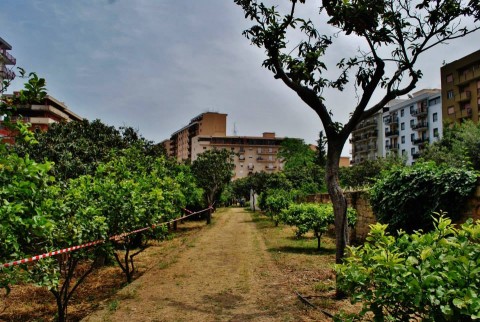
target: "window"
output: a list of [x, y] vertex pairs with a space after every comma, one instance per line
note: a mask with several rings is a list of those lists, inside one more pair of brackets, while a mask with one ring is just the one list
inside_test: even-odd
[[208, 148], [204, 147], [203, 146], [203, 150], [206, 150]]
[[436, 97], [436, 98], [430, 100], [429, 102], [429, 106], [436, 105], [436, 104], [440, 104], [440, 97]]
[[401, 124], [401, 130], [405, 130], [405, 124], [403, 121]]
[[450, 106], [449, 108], [448, 106], [447, 113], [449, 115], [455, 114], [455, 111], [453, 106]]
[[446, 76], [446, 82], [448, 83], [452, 83], [453, 81], [453, 74], [449, 74], [447, 75]]
[[404, 117], [404, 109], [402, 109], [401, 112], [401, 117]]
[[438, 113], [433, 113], [433, 122], [437, 122], [438, 120]]
[[411, 142], [413, 142], [415, 137], [413, 133], [411, 135]]
[[401, 154], [402, 152], [402, 156], [405, 156], [406, 154], [406, 150], [402, 150]]
[[405, 136], [402, 136], [401, 139], [401, 143], [404, 144], [405, 142]]
[[437, 138], [439, 137], [439, 133], [438, 128], [434, 128], [433, 131], [433, 136]]
[[413, 113], [414, 111], [414, 106], [412, 106], [414, 105], [410, 106], [410, 113]]
[[410, 127], [413, 128], [414, 126], [414, 120], [412, 120], [414, 119], [410, 120]]
[[415, 148], [411, 148], [411, 153], [412, 155], [415, 154]]
[[448, 99], [452, 99], [454, 98], [454, 94], [453, 90], [449, 90], [448, 92], [447, 90], [447, 97]]

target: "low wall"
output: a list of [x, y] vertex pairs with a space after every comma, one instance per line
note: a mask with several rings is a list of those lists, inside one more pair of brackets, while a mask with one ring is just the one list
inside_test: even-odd
[[[357, 210], [357, 223], [354, 228], [350, 232], [350, 242], [355, 243], [360, 243], [364, 241], [370, 229], [370, 225], [376, 222], [375, 216], [369, 202], [368, 191], [353, 191], [345, 193], [348, 206]], [[457, 223], [464, 223], [468, 218], [472, 218], [475, 220], [480, 220], [480, 177], [477, 181], [477, 185], [472, 195], [468, 200], [466, 204], [465, 209]], [[325, 193], [326, 194], [319, 194], [307, 196], [306, 201], [308, 202], [321, 203], [331, 203], [329, 195]]]

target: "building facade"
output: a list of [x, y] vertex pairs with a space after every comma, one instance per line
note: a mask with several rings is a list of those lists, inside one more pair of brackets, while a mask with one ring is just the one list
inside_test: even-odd
[[167, 151], [168, 155], [180, 162], [189, 160], [192, 161], [196, 160], [199, 154], [211, 149], [225, 149], [232, 152], [232, 160], [235, 166], [235, 174], [233, 179], [243, 178], [254, 172], [277, 172], [283, 170], [283, 161], [277, 158], [277, 154], [284, 138], [276, 137], [274, 132], [266, 132], [261, 136], [226, 136], [226, 120], [227, 114], [223, 114], [214, 112], [207, 112], [199, 115], [191, 120], [188, 125], [173, 133], [169, 139], [161, 142]]
[[[49, 126], [54, 123], [62, 122], [79, 121], [83, 119], [75, 113], [69, 109], [65, 103], [58, 100], [51, 96], [47, 95], [42, 104], [31, 104], [17, 107], [16, 111], [12, 111], [11, 121], [16, 121], [18, 120], [32, 124], [30, 128], [33, 131], [37, 130], [44, 131], [48, 130]], [[5, 142], [13, 143], [16, 133], [11, 131], [3, 125], [3, 121], [0, 121], [0, 136]]]
[[373, 160], [383, 155], [382, 134], [381, 136], [382, 122], [382, 117], [381, 112], [379, 112], [359, 123], [353, 131], [350, 140], [352, 147], [351, 151], [352, 157], [350, 162], [352, 165], [361, 163], [367, 160]]
[[465, 120], [471, 120], [477, 123], [479, 119], [480, 91], [480, 50], [473, 53], [451, 63], [444, 65], [441, 69], [442, 103], [442, 112], [444, 120], [450, 120], [456, 122], [461, 122]]
[[15, 78], [15, 74], [8, 65], [13, 67], [16, 63], [16, 60], [8, 51], [12, 49], [11, 45], [6, 42], [5, 40], [0, 37], [0, 90], [2, 91], [4, 90], [3, 85], [3, 80], [12, 80]]
[[169, 156], [175, 158], [179, 161], [192, 160], [192, 139], [198, 135], [211, 136], [217, 136], [222, 137], [226, 136], [226, 120], [227, 114], [223, 114], [214, 112], [207, 112], [199, 115], [190, 120], [188, 125], [175, 132], [171, 135], [170, 139], [162, 141], [161, 143], [165, 148]]
[[385, 148], [383, 154], [384, 157], [390, 155], [398, 155], [407, 159], [407, 164], [413, 164], [426, 144], [435, 142], [441, 137], [443, 132], [442, 121], [442, 115], [441, 92], [439, 89], [424, 89], [412, 94], [410, 99], [401, 102], [393, 105], [386, 110], [383, 114], [384, 136]]
[[283, 169], [283, 161], [277, 157], [283, 138], [276, 137], [275, 133], [265, 132], [261, 137], [231, 136], [218, 137], [210, 136], [198, 136], [193, 138], [192, 143], [192, 161], [195, 161], [200, 154], [211, 149], [224, 149], [232, 153], [232, 160], [235, 166], [233, 180], [245, 177], [255, 172], [277, 172]]
[[405, 157], [407, 164], [413, 164], [427, 143], [432, 143], [440, 138], [443, 132], [442, 119], [441, 91], [437, 89], [425, 89], [414, 93], [407, 99], [398, 99], [391, 102], [380, 112], [361, 122], [352, 133], [351, 141], [352, 147], [352, 164], [358, 164], [368, 160], [373, 160], [379, 157], [386, 157], [392, 155]]

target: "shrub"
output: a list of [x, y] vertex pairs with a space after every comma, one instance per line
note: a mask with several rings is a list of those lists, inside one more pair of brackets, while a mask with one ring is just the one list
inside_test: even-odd
[[[357, 320], [369, 312], [374, 315], [374, 321], [409, 321], [413, 320], [432, 321], [469, 321], [480, 318], [480, 243], [480, 221], [473, 224], [471, 220], [464, 224], [458, 229], [453, 226], [450, 219], [441, 216], [435, 223], [435, 229], [426, 235], [418, 231], [410, 235], [401, 231], [397, 239], [386, 232], [388, 226], [378, 223], [373, 225], [365, 244], [359, 247], [349, 247], [350, 254], [341, 265], [336, 266], [338, 286], [351, 295], [351, 299], [353, 303], [363, 302], [363, 308], [357, 315], [349, 316], [348, 321]], [[343, 316], [340, 321], [346, 321], [347, 317]]]
[[[329, 225], [334, 224], [334, 219], [333, 206], [330, 204], [321, 204], [306, 203], [302, 204], [293, 204], [287, 209], [283, 209], [279, 217], [280, 221], [286, 224], [297, 228], [296, 234], [298, 238], [309, 231], [312, 231], [317, 239], [317, 249], [320, 249], [321, 244], [320, 241], [322, 236], [327, 230]], [[356, 211], [351, 208], [347, 208], [347, 214], [349, 225], [353, 226], [356, 222]]]
[[395, 168], [384, 173], [380, 179], [376, 182], [371, 191], [370, 198], [371, 204], [378, 221], [389, 225], [389, 231], [395, 231], [401, 229], [411, 232], [420, 229], [428, 230], [433, 227], [432, 214], [441, 210], [451, 214], [458, 214], [476, 184], [477, 176], [475, 172], [462, 169], [436, 166], [433, 162], [416, 164], [410, 167]]

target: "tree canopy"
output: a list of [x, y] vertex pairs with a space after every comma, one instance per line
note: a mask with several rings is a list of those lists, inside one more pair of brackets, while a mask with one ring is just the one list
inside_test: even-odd
[[[479, 30], [480, 6], [476, 0], [425, 0], [421, 1], [399, 0], [361, 0], [357, 1], [325, 0], [317, 2], [320, 17], [304, 16], [312, 10], [298, 10], [300, 6], [306, 4], [305, 0], [290, 0], [288, 5], [270, 6], [255, 0], [233, 0], [243, 9], [246, 19], [253, 21], [253, 26], [243, 32], [253, 45], [265, 49], [266, 57], [262, 65], [269, 70], [289, 88], [310, 108], [317, 114], [323, 126], [328, 144], [326, 168], [327, 187], [334, 206], [337, 251], [336, 262], [341, 263], [346, 245], [347, 235], [346, 199], [339, 184], [339, 160], [344, 144], [357, 124], [382, 109], [388, 102], [413, 90], [422, 76], [422, 71], [415, 67], [425, 52], [438, 45]], [[355, 91], [357, 99], [350, 102], [351, 112], [349, 120], [344, 124], [334, 120], [332, 110], [339, 103], [327, 101], [325, 91], [342, 91], [347, 88]], [[350, 38], [359, 43], [358, 51], [340, 51], [335, 46], [340, 38]], [[337, 60], [336, 64], [327, 64], [326, 56], [330, 52]]]

